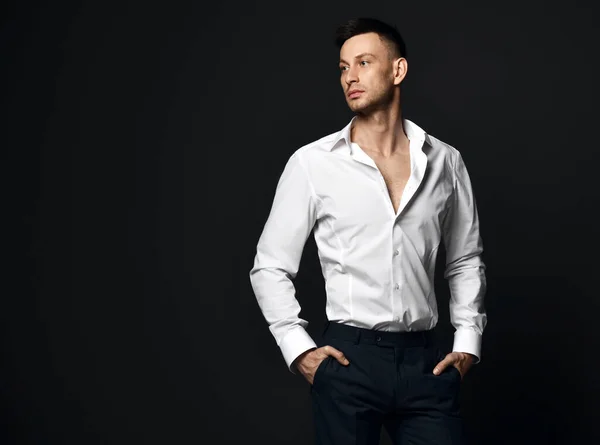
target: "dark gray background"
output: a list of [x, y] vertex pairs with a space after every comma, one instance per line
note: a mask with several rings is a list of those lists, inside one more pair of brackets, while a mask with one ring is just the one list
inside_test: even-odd
[[[597, 221], [593, 212], [598, 203], [597, 11], [583, 3], [477, 2], [363, 2], [143, 2], [43, 2], [4, 6], [0, 40], [2, 55], [2, 169], [5, 215], [11, 224], [3, 236], [7, 261], [1, 313], [1, 443], [70, 444], [312, 443], [313, 429], [308, 382], [289, 372], [261, 314], [247, 277], [283, 164], [298, 147], [342, 128], [351, 118], [338, 81], [338, 51], [331, 42], [335, 26], [351, 17], [373, 16], [397, 25], [407, 41], [409, 68], [402, 99], [405, 116], [462, 152], [471, 176], [479, 208], [489, 287], [486, 304], [490, 321], [484, 335], [482, 361], [463, 380], [462, 409], [472, 445], [600, 443], [597, 427], [599, 394], [598, 363]], [[308, 240], [296, 284], [310, 334], [319, 336], [324, 323], [324, 287], [313, 238]], [[439, 340], [451, 346], [442, 251], [437, 266], [437, 291], [440, 307]]]

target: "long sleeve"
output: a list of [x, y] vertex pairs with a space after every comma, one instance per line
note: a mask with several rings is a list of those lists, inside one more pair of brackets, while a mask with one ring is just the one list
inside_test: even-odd
[[317, 346], [305, 329], [309, 323], [299, 317], [301, 308], [295, 296], [295, 289], [292, 280], [296, 277], [305, 243], [316, 221], [318, 202], [305, 168], [302, 163], [301, 153], [297, 150], [288, 160], [278, 182], [271, 210], [259, 239], [253, 267], [250, 272], [250, 280], [260, 308], [279, 347], [289, 370], [296, 375], [292, 362], [302, 353]]
[[476, 356], [474, 363], [479, 363], [481, 359], [481, 350], [482, 334], [487, 322], [487, 318], [484, 306], [484, 297], [486, 290], [485, 266], [481, 257], [483, 250], [483, 246], [479, 231], [479, 218], [469, 176], [461, 154], [456, 150], [453, 172], [454, 176], [454, 189], [447, 215], [444, 220], [443, 228], [444, 232], [443, 236], [446, 249], [446, 267], [444, 277], [448, 280], [450, 291], [450, 320], [456, 330], [454, 336], [453, 351], [470, 353]]

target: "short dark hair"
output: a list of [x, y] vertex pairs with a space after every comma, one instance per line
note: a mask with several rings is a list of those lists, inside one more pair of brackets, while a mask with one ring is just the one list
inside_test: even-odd
[[346, 40], [357, 35], [373, 32], [378, 34], [381, 38], [387, 42], [393, 56], [395, 56], [407, 58], [406, 44], [397, 28], [374, 18], [358, 18], [352, 19], [341, 25], [336, 29], [335, 36], [335, 43], [340, 50]]

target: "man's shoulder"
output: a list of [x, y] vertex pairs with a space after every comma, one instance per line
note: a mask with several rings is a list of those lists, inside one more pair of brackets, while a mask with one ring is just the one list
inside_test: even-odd
[[433, 149], [442, 153], [444, 155], [453, 158], [459, 154], [459, 150], [452, 145], [428, 133], [427, 136], [429, 139], [430, 144]]
[[290, 154], [290, 158], [300, 158], [304, 161], [305, 160], [318, 158], [322, 159], [323, 156], [331, 152], [331, 148], [336, 139], [339, 135], [339, 130], [338, 130], [303, 145], [297, 148]]
[[425, 129], [425, 127], [422, 127], [416, 122], [411, 119], [405, 118], [403, 122], [405, 126], [405, 131], [409, 138], [409, 139], [424, 140], [425, 143], [423, 148], [433, 155], [445, 157], [453, 157], [457, 152], [456, 148], [435, 136]]
[[321, 137], [318, 139], [300, 146], [296, 151], [302, 153], [309, 153], [316, 152], [318, 153], [329, 152], [332, 145], [335, 139], [339, 135], [339, 131], [336, 131]]

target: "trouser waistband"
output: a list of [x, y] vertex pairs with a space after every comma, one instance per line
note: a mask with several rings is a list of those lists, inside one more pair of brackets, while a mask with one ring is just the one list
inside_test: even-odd
[[392, 332], [362, 328], [340, 323], [327, 321], [323, 333], [323, 338], [330, 338], [350, 341], [356, 344], [366, 344], [405, 347], [424, 346], [426, 347], [434, 343], [434, 330]]

